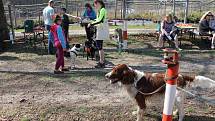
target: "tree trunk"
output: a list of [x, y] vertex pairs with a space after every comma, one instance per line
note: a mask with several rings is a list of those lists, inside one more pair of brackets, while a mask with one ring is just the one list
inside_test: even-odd
[[1, 15], [0, 20], [0, 30], [1, 38], [6, 39], [8, 39], [8, 30], [9, 32], [8, 28], [5, 14], [4, 13], [4, 6], [2, 0], [0, 0], [0, 17]]
[[9, 39], [9, 34], [8, 33], [9, 31], [7, 25], [6, 17], [4, 13], [4, 7], [3, 2], [4, 1], [0, 0], [0, 17], [1, 15], [0, 20], [0, 50], [4, 49], [3, 48], [3, 40], [8, 39]]

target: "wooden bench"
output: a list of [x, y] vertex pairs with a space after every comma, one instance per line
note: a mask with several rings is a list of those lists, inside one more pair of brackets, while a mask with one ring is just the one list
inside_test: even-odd
[[202, 41], [203, 41], [207, 44], [209, 44], [205, 42], [210, 42], [211, 46], [210, 44], [211, 47], [213, 43], [214, 44], [213, 42], [212, 44], [212, 38], [211, 40], [212, 36], [208, 35], [200, 35], [198, 31], [191, 33], [191, 35], [194, 41], [196, 38], [196, 37], [200, 37]]

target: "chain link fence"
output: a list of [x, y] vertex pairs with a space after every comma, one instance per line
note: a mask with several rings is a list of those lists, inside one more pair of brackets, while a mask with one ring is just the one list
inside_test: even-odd
[[[169, 13], [173, 13], [174, 8], [173, 10], [174, 3], [173, 5], [173, 0], [168, 0], [165, 2], [161, 0], [126, 0], [126, 17], [129, 19], [138, 19], [155, 20], [159, 20], [165, 15]], [[30, 4], [26, 5], [22, 5], [18, 4], [18, 2], [13, 1], [11, 7], [12, 20], [15, 28], [20, 28], [24, 25], [23, 24], [26, 19], [32, 19], [36, 21], [35, 23], [38, 24], [42, 24], [43, 22], [43, 18], [42, 13], [43, 9], [47, 6], [47, 2], [48, 0], [44, 3], [39, 2], [36, 0]], [[190, 0], [189, 4], [188, 15], [189, 22], [198, 22], [201, 16], [205, 11], [209, 11], [209, 10], [213, 12], [215, 8], [215, 0], [209, 0], [205, 1], [199, 0]], [[68, 13], [71, 14], [78, 16], [81, 16], [85, 8], [85, 6], [84, 8], [85, 3], [90, 2], [93, 6], [93, 0], [56, 0], [55, 5], [55, 9], [56, 13], [58, 13], [60, 8], [62, 7], [66, 7], [68, 9]], [[109, 19], [122, 19], [123, 17], [123, 1], [125, 0], [105, 0], [106, 6], [107, 10], [108, 8], [108, 13]], [[182, 21], [183, 21], [185, 13], [186, 0], [175, 0], [175, 15]], [[5, 4], [5, 7], [7, 19], [9, 22], [9, 15], [8, 6], [9, 5]], [[42, 1], [43, 2], [46, 0]]]

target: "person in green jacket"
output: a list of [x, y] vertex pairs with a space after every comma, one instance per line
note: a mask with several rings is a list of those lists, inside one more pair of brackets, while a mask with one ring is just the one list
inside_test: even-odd
[[104, 68], [105, 66], [104, 52], [103, 47], [103, 39], [104, 34], [101, 30], [100, 32], [99, 26], [103, 26], [105, 23], [106, 21], [107, 23], [107, 10], [105, 9], [105, 5], [103, 1], [101, 0], [95, 0], [94, 3], [95, 8], [98, 10], [97, 16], [96, 20], [89, 24], [88, 27], [93, 26], [97, 25], [95, 26], [97, 26], [96, 43], [97, 48], [99, 51], [100, 60], [95, 67], [96, 68]]

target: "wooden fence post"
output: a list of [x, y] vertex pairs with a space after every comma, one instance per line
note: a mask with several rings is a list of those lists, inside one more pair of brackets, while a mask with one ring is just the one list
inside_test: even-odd
[[15, 35], [13, 22], [12, 15], [12, 11], [10, 3], [8, 6], [9, 15], [11, 28], [12, 34], [13, 36], [13, 40], [15, 40]]

